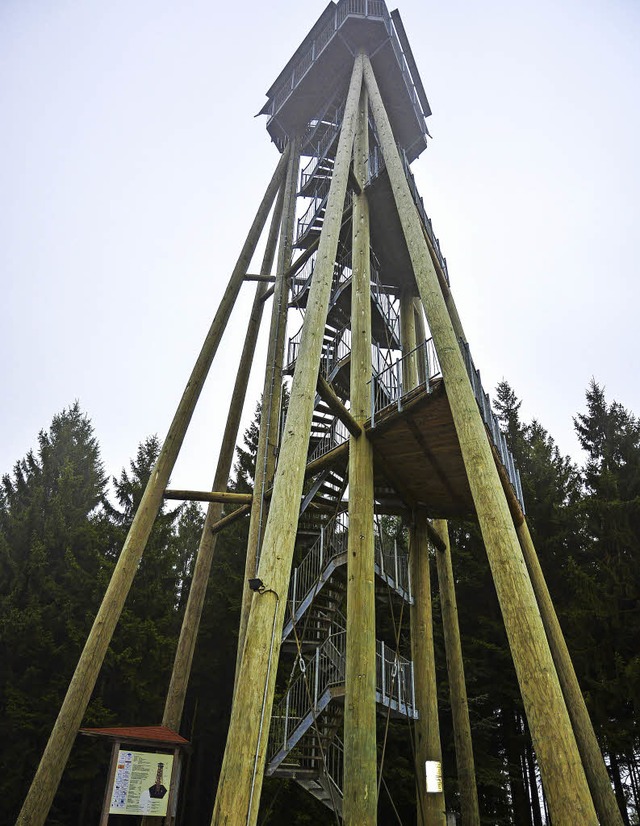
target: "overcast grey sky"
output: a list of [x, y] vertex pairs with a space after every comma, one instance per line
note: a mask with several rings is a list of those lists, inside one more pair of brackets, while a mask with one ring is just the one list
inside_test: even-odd
[[[163, 437], [278, 155], [258, 117], [267, 89], [323, 9], [323, 2], [221, 4], [202, 0], [3, 0], [0, 4], [0, 349], [0, 472], [6, 472], [33, 445], [54, 414], [77, 399], [93, 421], [108, 472], [116, 475], [148, 434]], [[636, 249], [640, 174], [636, 147], [640, 130], [640, 5], [635, 0], [431, 1], [406, 0], [399, 7], [433, 111], [428, 125], [434, 141], [412, 166], [447, 259], [454, 293], [486, 390], [505, 377], [523, 400], [524, 418], [538, 417], [564, 452], [579, 456], [570, 417], [584, 408], [584, 390], [592, 375], [607, 388], [608, 395], [640, 414], [640, 385], [636, 370], [636, 319], [640, 295]], [[205, 488], [210, 485], [253, 286], [246, 285], [217, 358], [171, 484], [177, 487]], [[262, 384], [257, 359], [244, 420], [249, 421]]]

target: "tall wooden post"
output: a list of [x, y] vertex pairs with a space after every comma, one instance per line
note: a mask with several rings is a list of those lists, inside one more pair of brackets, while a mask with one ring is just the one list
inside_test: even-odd
[[469, 715], [454, 580], [448, 528], [446, 520], [433, 520], [432, 526], [443, 542], [444, 550], [436, 550], [436, 557], [440, 599], [449, 685], [462, 820], [462, 826], [480, 826], [480, 820]]
[[256, 822], [263, 777], [278, 658], [302, 491], [317, 378], [351, 158], [362, 78], [363, 56], [357, 56], [352, 73], [329, 193], [291, 390], [290, 400], [257, 575], [264, 585], [264, 591], [253, 596], [231, 717], [229, 731], [212, 820], [213, 826], [253, 826]]
[[[213, 502], [209, 504], [197, 555], [165, 704], [162, 724], [179, 732], [191, 668], [217, 537], [210, 528], [221, 518], [223, 504]], [[258, 284], [250, 316], [218, 459], [212, 490], [223, 491], [227, 488], [250, 373], [255, 351], [264, 305], [264, 295], [267, 289], [266, 284]], [[281, 185], [273, 215], [260, 273], [266, 275], [271, 273], [282, 215], [284, 189]], [[149, 818], [147, 826], [154, 826]]]
[[534, 589], [571, 720], [600, 823], [604, 826], [623, 826], [623, 821], [593, 727], [566, 643], [526, 521], [524, 519], [517, 527], [517, 532]]
[[[346, 686], [344, 728], [344, 788], [343, 816], [346, 826], [369, 826], [376, 823], [377, 810], [376, 692], [375, 588], [373, 454], [371, 445], [365, 436], [350, 436], [349, 459], [349, 525], [347, 563]], [[370, 231], [367, 196], [362, 192], [353, 197], [353, 211], [351, 329], [351, 414], [361, 426], [370, 414], [370, 397], [368, 383], [372, 373], [371, 344]], [[360, 99], [358, 123], [354, 151], [354, 175], [364, 189], [368, 154], [368, 98], [363, 87]]]
[[413, 389], [418, 384], [418, 371], [417, 356], [415, 349], [417, 344], [416, 337], [416, 320], [413, 296], [406, 290], [401, 293], [400, 302], [400, 324], [403, 362], [402, 379], [404, 392]]
[[[424, 319], [424, 311], [419, 297], [414, 297], [413, 301], [414, 309], [414, 321], [416, 336], [416, 344], [421, 345], [425, 343], [426, 337], [426, 333]], [[427, 355], [425, 351], [417, 358], [417, 369], [418, 373], [417, 380], [419, 384], [428, 381], [426, 358]]]
[[417, 819], [418, 826], [446, 826], [446, 810], [444, 792], [427, 792], [425, 775], [427, 760], [442, 763], [442, 757], [439, 724], [430, 578], [429, 551], [427, 531], [427, 516], [421, 508], [415, 514], [410, 536], [409, 559], [413, 600], [410, 613], [411, 625], [411, 648], [414, 667], [415, 698], [420, 717], [416, 724], [416, 741], [415, 745], [416, 777], [418, 796]]
[[417, 283], [442, 370], [451, 411], [485, 544], [535, 747], [540, 763], [546, 793], [555, 826], [574, 824], [598, 824], [595, 811], [535, 598], [485, 431], [415, 206], [370, 62], [365, 58], [364, 73], [380, 143]]
[[264, 495], [272, 482], [275, 469], [282, 384], [282, 373], [285, 342], [289, 284], [285, 279], [285, 274], [291, 263], [300, 149], [299, 141], [295, 140], [290, 147], [290, 156], [284, 188], [283, 216], [281, 224], [275, 285], [263, 389], [253, 497], [248, 536], [236, 663], [236, 681], [243, 647], [252, 594], [247, 583], [255, 574], [260, 544], [268, 514], [268, 504]]
[[280, 160], [259, 208], [182, 397], [145, 490], [104, 597], [81, 655], [50, 737], [17, 821], [17, 826], [41, 826], [46, 819], [118, 620], [162, 501], [163, 493], [173, 468], [196, 404], [236, 299], [286, 168], [287, 157], [286, 153]]

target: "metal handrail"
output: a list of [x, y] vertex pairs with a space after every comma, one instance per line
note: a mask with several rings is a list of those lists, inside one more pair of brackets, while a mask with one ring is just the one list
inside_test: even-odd
[[307, 209], [303, 215], [297, 220], [297, 227], [296, 240], [298, 243], [313, 225], [318, 214], [326, 204], [329, 194], [321, 195], [314, 193]]
[[416, 366], [418, 376], [425, 385], [428, 393], [433, 379], [441, 376], [440, 366], [432, 339], [428, 339], [384, 369], [375, 373], [369, 383], [371, 399], [371, 424], [374, 428], [376, 415], [389, 406], [394, 404], [402, 410], [402, 401], [407, 392], [415, 388], [404, 388], [403, 377], [409, 361], [413, 360]]
[[412, 717], [417, 717], [417, 711], [415, 705], [415, 693], [413, 667], [413, 662], [401, 656], [391, 647], [387, 645], [382, 641], [376, 640], [376, 679], [377, 689], [381, 695], [383, 703], [395, 702], [398, 711]]
[[291, 735], [311, 712], [318, 713], [318, 703], [327, 689], [334, 685], [344, 684], [345, 674], [346, 631], [340, 631], [329, 635], [322, 645], [317, 648], [313, 657], [304, 662], [304, 669], [292, 683], [285, 695], [273, 708], [269, 739], [269, 760], [283, 748], [288, 750]]
[[460, 341], [463, 358], [475, 397], [478, 404], [483, 421], [489, 430], [491, 436], [523, 512], [525, 509], [520, 474], [507, 443], [496, 414], [493, 412], [489, 395], [483, 389], [479, 370], [475, 368], [468, 343]]
[[301, 173], [301, 183], [300, 188], [303, 189], [314, 175], [317, 168], [322, 161], [327, 159], [329, 150], [336, 140], [341, 126], [344, 109], [344, 105], [336, 110], [335, 121], [326, 122], [326, 131], [321, 142], [319, 142], [316, 151]]
[[[322, 526], [318, 537], [298, 566], [293, 569], [290, 581], [288, 597], [291, 608], [292, 616], [296, 618], [296, 610], [309, 596], [319, 584], [323, 572], [330, 563], [347, 552], [349, 523], [348, 513], [340, 512]], [[393, 589], [404, 592], [411, 600], [411, 593], [408, 554], [399, 548], [396, 540], [380, 531], [379, 517], [375, 516], [376, 528], [374, 542], [374, 558], [379, 572]]]
[[[344, 684], [346, 660], [346, 631], [340, 631], [329, 635], [311, 658], [303, 662], [303, 669], [277, 704], [273, 708], [269, 738], [268, 761], [274, 758], [281, 750], [288, 751], [292, 746], [292, 735], [297, 732], [296, 743], [300, 736], [299, 727], [311, 713], [315, 719], [325, 706], [320, 704], [327, 690], [333, 686]], [[416, 717], [413, 663], [400, 655], [382, 641], [376, 639], [376, 689], [383, 704], [395, 706], [397, 711], [411, 717]]]
[[346, 427], [340, 419], [334, 418], [326, 434], [318, 443], [308, 457], [308, 462], [312, 462], [347, 441], [349, 440], [350, 434]]
[[371, 264], [371, 294], [381, 313], [393, 337], [396, 341], [400, 341], [400, 314], [390, 295], [382, 290], [378, 269]]
[[338, 513], [325, 525], [321, 526], [320, 534], [306, 555], [297, 567], [293, 569], [290, 581], [289, 592], [289, 599], [294, 617], [298, 605], [305, 600], [318, 583], [321, 574], [327, 564], [338, 556], [346, 552], [348, 540], [348, 517], [346, 513]]

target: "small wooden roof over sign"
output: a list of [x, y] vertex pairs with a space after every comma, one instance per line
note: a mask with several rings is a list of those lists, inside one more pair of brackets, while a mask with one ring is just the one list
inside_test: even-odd
[[81, 728], [80, 733], [90, 736], [103, 738], [110, 740], [148, 746], [177, 747], [186, 747], [191, 743], [169, 727], [160, 726], [143, 726], [88, 728]]

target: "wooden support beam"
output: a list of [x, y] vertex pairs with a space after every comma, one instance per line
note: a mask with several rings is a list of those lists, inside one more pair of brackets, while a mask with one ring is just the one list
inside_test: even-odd
[[[347, 555], [347, 595], [344, 736], [344, 772], [343, 815], [345, 826], [374, 826], [377, 813], [376, 687], [374, 496], [373, 457], [371, 442], [352, 433], [349, 452], [349, 523]], [[372, 373], [371, 346], [371, 314], [370, 227], [367, 197], [361, 192], [353, 196], [352, 249], [351, 349], [350, 374], [351, 409], [357, 421], [363, 424], [369, 415], [370, 397], [368, 384]], [[354, 152], [353, 175], [364, 184], [368, 154], [368, 98], [363, 87], [360, 97]]]
[[171, 500], [194, 501], [218, 503], [241, 504], [250, 504], [253, 498], [252, 494], [236, 493], [225, 491], [205, 491], [171, 490], [167, 489], [164, 493], [164, 498]]
[[246, 274], [244, 280], [251, 282], [275, 283], [275, 276], [268, 275], [252, 274]]
[[356, 196], [362, 195], [363, 189], [354, 172], [353, 167], [349, 171], [349, 183], [353, 189]]
[[432, 467], [435, 474], [451, 498], [451, 500], [460, 503], [463, 512], [465, 510], [466, 504], [452, 486], [447, 476], [427, 442], [424, 434], [420, 427], [416, 424], [409, 408], [404, 413], [407, 425], [424, 456]]
[[362, 434], [362, 428], [347, 409], [336, 394], [332, 387], [321, 374], [318, 374], [317, 389], [320, 396], [330, 409], [344, 424], [351, 435], [357, 438]]
[[250, 512], [251, 506], [247, 504], [238, 508], [234, 511], [226, 515], [210, 526], [210, 532], [213, 534], [217, 534], [225, 528]]
[[511, 481], [503, 464], [498, 450], [493, 442], [489, 429], [486, 427], [487, 437], [490, 442], [494, 460], [506, 499], [516, 528], [521, 525], [525, 518], [521, 505], [516, 495]]
[[427, 527], [429, 521], [423, 509], [417, 509], [410, 534], [409, 561], [413, 603], [410, 610], [411, 632], [411, 648], [414, 672], [415, 702], [420, 715], [415, 724], [415, 766], [418, 797], [417, 820], [418, 826], [446, 826], [446, 809], [444, 791], [427, 792], [425, 773], [427, 761], [435, 761], [442, 765], [442, 754], [440, 737], [432, 611], [428, 538]]
[[489, 560], [533, 740], [539, 762], [552, 820], [558, 826], [579, 822], [587, 826], [596, 826], [597, 819], [567, 710], [522, 553], [450, 317], [432, 261], [387, 115], [370, 62], [365, 58], [364, 74], [387, 171], [418, 287], [441, 366], [451, 410]]
[[453, 723], [456, 760], [462, 819], [462, 826], [480, 826], [480, 819], [470, 723], [455, 588], [447, 520], [433, 520], [432, 529], [440, 541], [436, 554], [437, 569], [451, 707]]
[[303, 251], [289, 267], [284, 274], [285, 279], [289, 279], [298, 272], [317, 250], [319, 242], [319, 236]]
[[305, 467], [305, 477], [313, 476], [332, 465], [344, 462], [349, 452], [349, 440], [327, 453], [308, 463]]
[[[424, 315], [424, 311], [419, 297], [414, 297], [413, 301], [414, 313], [414, 319], [416, 334], [416, 339], [418, 344], [422, 344], [426, 339], [426, 333]], [[425, 354], [417, 359], [417, 368], [418, 374], [417, 378], [418, 384], [424, 383], [426, 387], [429, 379], [427, 375]]]
[[[177, 646], [163, 714], [163, 725], [178, 731], [180, 727], [198, 633], [217, 540], [216, 534], [223, 526], [221, 522], [227, 523], [248, 505], [241, 506], [237, 511], [221, 520], [222, 503], [211, 502], [208, 507], [194, 567], [192, 579]], [[264, 284], [259, 284], [256, 290], [246, 332], [213, 482], [213, 490], [219, 490], [227, 487], [232, 465], [245, 398], [263, 312], [261, 297], [266, 288]], [[272, 270], [283, 207], [284, 187], [280, 186], [263, 255], [261, 271], [266, 274]], [[143, 826], [154, 826], [148, 822]]]
[[275, 285], [261, 403], [261, 412], [254, 480], [254, 499], [252, 505], [247, 546], [236, 660], [236, 681], [238, 673], [253, 592], [249, 588], [249, 580], [254, 577], [269, 506], [264, 493], [272, 485], [276, 462], [282, 388], [282, 374], [284, 357], [289, 288], [289, 284], [283, 275], [291, 263], [300, 152], [300, 144], [298, 140], [292, 144], [284, 189], [283, 215], [280, 230], [277, 264], [277, 279]]
[[263, 304], [270, 298], [274, 295], [275, 290], [275, 286], [273, 285], [267, 289], [262, 295], [261, 299]]
[[218, 309], [196, 362], [146, 487], [101, 605], [80, 658], [34, 779], [17, 821], [18, 826], [42, 826], [45, 822], [110, 642], [150, 533], [161, 504], [163, 495], [205, 380], [221, 339], [283, 176], [288, 158], [286, 151], [280, 160], [253, 222]]
[[314, 396], [338, 243], [362, 77], [362, 56], [357, 56], [348, 92], [325, 214], [290, 395], [290, 399], [273, 487], [273, 494], [257, 574], [265, 585], [265, 592], [253, 595], [234, 699], [227, 741], [212, 820], [212, 826], [254, 826], [257, 820], [266, 756], [269, 726], [293, 554], [313, 410]]
[[623, 821], [602, 755], [566, 643], [526, 521], [524, 520], [516, 527], [541, 614], [564, 695], [598, 816], [602, 826], [623, 826]]
[[435, 549], [441, 553], [446, 552], [448, 546], [447, 545], [440, 532], [435, 528], [435, 524], [438, 520], [433, 520], [433, 522], [428, 520], [426, 526], [427, 535], [430, 543], [433, 545]]
[[415, 349], [417, 345], [414, 305], [414, 296], [407, 290], [403, 290], [400, 297], [400, 323], [403, 360], [402, 361], [402, 374], [403, 392], [407, 392], [415, 388], [418, 382], [418, 372]]
[[[285, 279], [289, 279], [299, 271], [318, 249], [319, 241], [319, 237], [317, 237], [296, 259], [286, 271], [284, 275]], [[346, 204], [342, 217], [342, 226], [351, 218], [352, 207], [351, 204]]]

